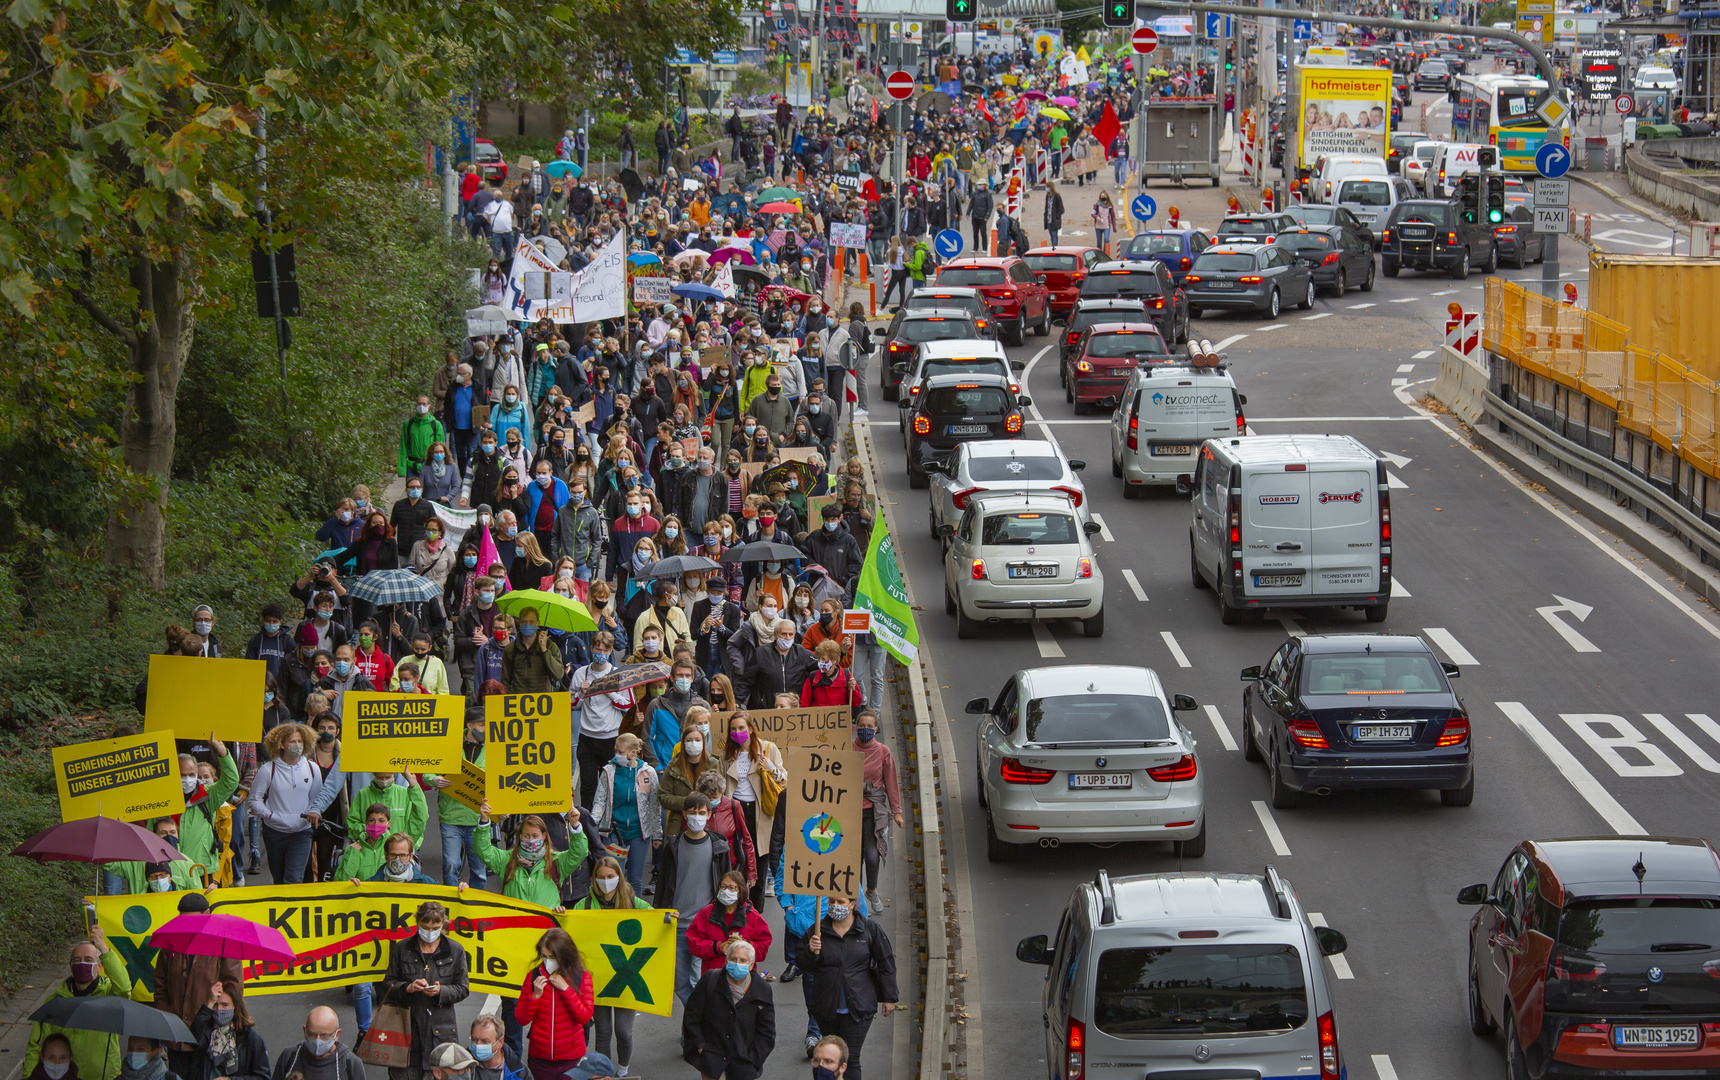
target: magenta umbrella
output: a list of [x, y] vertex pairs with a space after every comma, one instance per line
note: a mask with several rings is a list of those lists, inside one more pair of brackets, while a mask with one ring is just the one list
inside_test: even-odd
[[180, 914], [164, 924], [150, 936], [149, 947], [169, 950], [184, 955], [210, 956], [229, 959], [291, 961], [296, 954], [281, 931], [237, 916], [206, 912]]
[[124, 821], [100, 816], [95, 816], [61, 823], [42, 830], [19, 844], [9, 854], [32, 858], [39, 862], [56, 861], [72, 861], [106, 863], [126, 861], [163, 862], [186, 859], [185, 855], [148, 830]]
[[1052, 103], [1067, 109], [1078, 108], [1078, 102], [1072, 97], [1064, 95], [1051, 98]]
[[748, 251], [737, 248], [721, 248], [709, 257], [710, 265], [719, 265], [732, 260], [737, 261], [744, 265], [754, 265], [756, 261], [755, 257]]
[[1036, 90], [1029, 90], [1020, 95], [1027, 100], [1035, 100], [1044, 101], [1049, 100], [1049, 96], [1042, 91]]

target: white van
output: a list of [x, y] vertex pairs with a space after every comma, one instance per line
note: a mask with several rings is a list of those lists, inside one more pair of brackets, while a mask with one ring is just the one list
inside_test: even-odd
[[1449, 197], [1456, 191], [1459, 177], [1479, 171], [1479, 151], [1483, 148], [1482, 144], [1445, 143], [1440, 146], [1428, 168], [1425, 179], [1428, 197], [1437, 199]]
[[1217, 590], [1222, 622], [1234, 625], [1247, 611], [1271, 608], [1360, 607], [1371, 624], [1385, 621], [1391, 589], [1391, 535], [1389, 489], [1385, 463], [1354, 438], [1337, 435], [1268, 435], [1209, 439], [1200, 450], [1194, 474], [1190, 534], [1191, 576], [1196, 587]]
[[1335, 201], [1335, 195], [1343, 178], [1351, 176], [1380, 176], [1388, 173], [1385, 158], [1375, 155], [1334, 155], [1321, 158], [1316, 173], [1312, 178], [1309, 189], [1318, 203], [1330, 204]]
[[1243, 409], [1247, 399], [1238, 393], [1232, 377], [1224, 368], [1176, 366], [1142, 366], [1135, 371], [1120, 397], [1111, 418], [1112, 474], [1122, 478], [1124, 498], [1139, 498], [1147, 486], [1175, 486], [1188, 491], [1200, 446], [1204, 440], [1242, 433], [1246, 424]]
[[1374, 248], [1378, 248], [1383, 230], [1398, 202], [1420, 197], [1410, 182], [1402, 177], [1381, 174], [1348, 176], [1339, 181], [1334, 202], [1351, 213], [1374, 233]]

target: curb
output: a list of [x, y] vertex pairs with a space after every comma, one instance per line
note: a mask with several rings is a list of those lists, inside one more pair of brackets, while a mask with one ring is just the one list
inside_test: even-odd
[[[47, 984], [27, 1007], [19, 1009], [15, 1018], [5, 1022], [0, 1034], [0, 1044], [7, 1044], [18, 1034], [22, 1034], [22, 1040], [16, 1050], [17, 1056], [15, 1062], [6, 1067], [3, 1080], [18, 1080], [23, 1074], [23, 1065], [30, 1031], [32, 1024], [29, 1017], [45, 1004], [63, 981], [63, 976]], [[14, 1001], [7, 1002], [9, 1009]], [[11, 1047], [7, 1045], [6, 1050], [11, 1051]]]
[[1679, 229], [1683, 225], [1659, 205], [1643, 200], [1633, 192], [1619, 193], [1598, 181], [1572, 171], [1567, 176], [1604, 196], [1613, 202], [1630, 206], [1664, 227], [1671, 229]]

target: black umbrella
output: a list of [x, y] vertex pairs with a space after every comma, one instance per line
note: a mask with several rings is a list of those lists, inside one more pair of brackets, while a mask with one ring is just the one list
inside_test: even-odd
[[127, 998], [110, 995], [80, 997], [69, 996], [52, 999], [30, 1016], [31, 1021], [56, 1025], [64, 1028], [150, 1038], [160, 1042], [191, 1043], [196, 1041], [187, 1026], [178, 1016]]
[[755, 541], [731, 548], [725, 551], [720, 561], [724, 563], [736, 563], [770, 561], [793, 561], [805, 557], [799, 549], [789, 544], [767, 541]]
[[963, 86], [962, 94], [979, 94], [983, 95], [987, 92], [987, 88], [981, 84], [973, 83], [968, 83]]
[[760, 269], [735, 263], [730, 265], [737, 284], [749, 279], [755, 279], [760, 287], [768, 286], [773, 280], [768, 273]]
[[611, 693], [653, 683], [666, 681], [670, 675], [670, 665], [661, 662], [650, 661], [636, 664], [618, 666], [607, 673], [594, 677], [586, 687], [574, 689], [575, 698], [588, 697], [600, 693]]
[[646, 186], [635, 169], [625, 168], [620, 171], [619, 180], [630, 202], [636, 202], [646, 190]]
[[706, 557], [697, 555], [675, 555], [660, 559], [651, 565], [643, 576], [649, 579], [676, 578], [687, 573], [704, 573], [721, 568], [718, 563]]

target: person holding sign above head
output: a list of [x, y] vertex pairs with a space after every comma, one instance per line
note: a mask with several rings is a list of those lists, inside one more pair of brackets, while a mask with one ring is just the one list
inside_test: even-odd
[[[130, 997], [132, 984], [125, 962], [106, 940], [99, 926], [91, 925], [90, 940], [73, 945], [70, 956], [70, 975], [53, 989], [47, 1000], [66, 997], [107, 996]], [[66, 1029], [53, 1024], [33, 1023], [22, 1068], [25, 1073], [31, 1072], [42, 1057], [44, 1041], [57, 1034], [70, 1042], [72, 1061], [80, 1063], [79, 1071], [85, 1080], [112, 1080], [119, 1075], [122, 1063], [121, 1036], [102, 1032]]]
[[384, 831], [402, 831], [412, 837], [415, 846], [421, 845], [428, 818], [427, 800], [421, 787], [414, 781], [412, 773], [407, 770], [398, 779], [395, 774], [383, 773], [373, 774], [369, 783], [352, 794], [352, 807], [346, 822], [348, 839], [352, 842], [361, 842], [366, 838], [368, 813], [376, 805], [383, 805], [391, 815], [390, 828]]
[[405, 1068], [389, 1068], [390, 1080], [422, 1080], [432, 1048], [457, 1038], [455, 1006], [469, 995], [467, 956], [463, 946], [444, 933], [449, 921], [447, 909], [439, 902], [429, 901], [419, 905], [416, 912], [416, 935], [392, 943], [387, 971], [382, 984], [381, 1002], [405, 1007], [409, 1018], [411, 1039], [410, 1062]]
[[861, 1051], [875, 1015], [891, 1016], [897, 999], [896, 965], [891, 942], [881, 926], [859, 912], [854, 897], [834, 896], [825, 901], [825, 917], [808, 931], [798, 951], [799, 961], [811, 984], [808, 994], [808, 1011], [823, 1034], [840, 1036], [849, 1047], [848, 1077], [861, 1080]]

